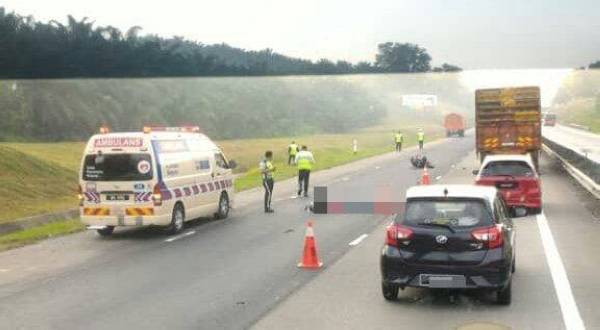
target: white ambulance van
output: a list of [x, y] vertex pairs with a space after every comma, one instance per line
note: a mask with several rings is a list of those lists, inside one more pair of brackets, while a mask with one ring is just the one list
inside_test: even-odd
[[109, 133], [106, 128], [101, 128], [101, 133], [91, 137], [84, 150], [79, 181], [79, 200], [81, 221], [91, 229], [96, 229], [101, 236], [110, 235], [116, 226], [137, 226], [156, 225], [166, 227], [168, 232], [174, 234], [182, 230], [185, 221], [201, 217], [213, 216], [220, 218], [227, 218], [234, 196], [234, 190], [232, 170], [235, 166], [235, 161], [228, 161], [219, 147], [206, 136], [200, 133], [198, 127], [144, 127], [144, 132], [122, 133]]

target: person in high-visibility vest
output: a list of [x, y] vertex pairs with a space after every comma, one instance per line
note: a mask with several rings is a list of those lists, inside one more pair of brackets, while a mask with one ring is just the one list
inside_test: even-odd
[[308, 197], [308, 191], [309, 179], [312, 166], [315, 162], [313, 154], [309, 150], [308, 152], [307, 146], [303, 145], [300, 152], [296, 155], [295, 159], [298, 169], [298, 195], [299, 197], [303, 191], [303, 197]]
[[295, 141], [291, 141], [293, 142], [288, 146], [288, 165], [291, 165], [293, 162], [295, 165], [295, 157], [299, 150], [299, 148]]
[[395, 144], [395, 148], [396, 152], [400, 152], [402, 147], [403, 140], [403, 136], [400, 130], [395, 134], [394, 138]]
[[274, 183], [273, 177], [273, 173], [276, 169], [272, 162], [273, 160], [273, 156], [272, 151], [266, 151], [264, 159], [259, 163], [259, 168], [261, 173], [263, 186], [265, 190], [264, 199], [264, 213], [273, 213], [274, 211], [271, 206], [271, 202], [272, 198]]
[[419, 150], [422, 151], [423, 149], [424, 140], [425, 136], [422, 128], [419, 128], [417, 134], [417, 138], [419, 146]]

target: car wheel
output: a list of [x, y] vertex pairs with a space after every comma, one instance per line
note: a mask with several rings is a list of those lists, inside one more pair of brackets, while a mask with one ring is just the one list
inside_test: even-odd
[[399, 287], [398, 285], [391, 284], [387, 284], [382, 282], [382, 293], [384, 298], [389, 301], [393, 301], [397, 299], [398, 295]]
[[541, 208], [530, 208], [530, 214], [540, 214], [541, 212]]
[[514, 253], [513, 258], [511, 270], [511, 273], [515, 273], [516, 269], [516, 256]]
[[230, 206], [228, 196], [226, 193], [222, 193], [220, 197], [218, 208], [218, 210], [214, 217], [217, 219], [223, 219], [227, 218], [230, 208]]
[[99, 235], [104, 237], [109, 236], [113, 233], [115, 227], [113, 226], [108, 226], [102, 229], [97, 229], [97, 232]]
[[503, 305], [510, 305], [511, 301], [512, 292], [511, 288], [511, 284], [512, 280], [509, 280], [507, 286], [497, 292], [497, 303]]
[[170, 234], [176, 234], [180, 232], [184, 227], [185, 215], [183, 207], [180, 203], [177, 203], [174, 208], [173, 210], [171, 222], [167, 228], [167, 232]]

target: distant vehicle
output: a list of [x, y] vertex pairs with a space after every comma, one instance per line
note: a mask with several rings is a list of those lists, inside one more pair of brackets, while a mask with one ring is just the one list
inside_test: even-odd
[[387, 227], [386, 239], [381, 255], [382, 293], [386, 300], [397, 300], [398, 290], [407, 287], [421, 287], [435, 289], [481, 289], [495, 292], [498, 304], [511, 304], [511, 281], [515, 266], [515, 234], [513, 224], [502, 199], [495, 188], [466, 185], [431, 185], [413, 187], [407, 190], [405, 212], [396, 216], [392, 223]]
[[555, 126], [556, 122], [556, 114], [552, 113], [547, 113], [543, 118], [543, 125], [546, 126]]
[[444, 126], [446, 130], [446, 136], [449, 137], [455, 135], [460, 137], [464, 137], [465, 126], [465, 122], [464, 118], [460, 114], [454, 113], [450, 113], [444, 117]]
[[81, 166], [79, 185], [79, 200], [81, 221], [91, 229], [96, 229], [101, 236], [110, 235], [116, 226], [137, 226], [154, 225], [165, 226], [172, 235], [182, 230], [186, 220], [213, 215], [218, 218], [227, 218], [234, 196], [232, 169], [236, 163], [232, 161], [228, 162], [219, 147], [199, 131], [198, 127], [145, 127], [144, 132], [122, 133], [108, 133], [105, 127], [100, 133], [91, 137], [85, 148]]
[[514, 212], [519, 208], [525, 208], [530, 213], [536, 214], [541, 212], [542, 204], [542, 196], [540, 179], [529, 155], [491, 155], [486, 157], [479, 170], [473, 174], [478, 174], [474, 182], [478, 185], [495, 186], [500, 191], [507, 206]]
[[489, 154], [530, 154], [537, 169], [541, 147], [541, 118], [540, 91], [539, 87], [517, 87], [515, 88], [481, 89], [476, 91], [476, 148], [481, 162]]

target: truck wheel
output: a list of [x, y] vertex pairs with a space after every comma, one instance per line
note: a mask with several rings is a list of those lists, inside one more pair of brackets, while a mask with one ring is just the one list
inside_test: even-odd
[[393, 301], [397, 299], [398, 296], [399, 286], [394, 284], [387, 284], [383, 282], [382, 283], [382, 293], [384, 298], [389, 301]]
[[113, 232], [115, 227], [113, 226], [108, 226], [102, 229], [97, 229], [97, 233], [101, 236], [105, 237], [110, 236]]
[[173, 209], [172, 218], [171, 222], [166, 229], [168, 234], [174, 235], [175, 234], [179, 233], [184, 227], [185, 215], [183, 206], [179, 203], [177, 203]]
[[220, 197], [218, 209], [217, 213], [215, 213], [215, 218], [218, 219], [223, 219], [227, 218], [230, 208], [229, 200], [228, 197], [227, 193], [223, 192]]

